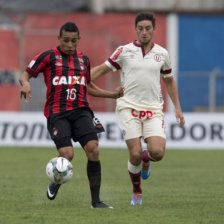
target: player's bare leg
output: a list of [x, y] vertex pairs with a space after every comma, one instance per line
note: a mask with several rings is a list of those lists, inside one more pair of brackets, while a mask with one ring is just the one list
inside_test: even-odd
[[162, 159], [165, 153], [165, 146], [166, 142], [165, 138], [163, 138], [159, 136], [153, 136], [146, 139], [145, 140], [146, 144], [147, 142], [147, 150], [144, 150], [142, 154], [142, 170], [141, 175], [143, 179], [147, 179], [150, 175], [151, 171], [151, 161], [155, 161], [154, 162], [158, 161]]
[[74, 156], [74, 151], [72, 146], [66, 146], [68, 147], [63, 147], [59, 149], [58, 150], [59, 156], [62, 157], [63, 157], [69, 160], [69, 161], [73, 161], [72, 160]]
[[100, 200], [100, 196], [101, 176], [101, 166], [99, 158], [99, 154], [98, 141], [94, 140], [90, 140], [92, 141], [88, 141], [86, 145], [84, 147], [85, 152], [88, 159], [87, 166], [87, 175], [89, 180], [91, 195], [92, 200], [91, 207], [94, 208], [114, 208], [112, 207], [107, 205], [101, 201]]
[[[62, 184], [58, 184], [51, 182], [48, 187], [47, 192], [47, 196], [49, 200], [54, 200], [57, 195], [59, 189], [61, 185]], [[70, 162], [73, 158], [74, 154], [73, 148], [70, 146], [66, 146], [68, 147], [63, 147], [59, 149], [58, 150], [59, 156], [62, 157], [63, 157], [69, 160]]]
[[165, 151], [166, 139], [162, 137], [158, 136], [151, 136], [153, 137], [146, 138], [145, 141], [147, 145], [148, 152], [148, 156], [151, 161], [160, 161], [163, 157], [165, 153]]
[[133, 205], [141, 204], [142, 202], [142, 198], [141, 179], [141, 166], [142, 152], [142, 148], [140, 138], [136, 138], [132, 139], [126, 140], [126, 143], [128, 147], [129, 151], [128, 171], [130, 176], [133, 187], [133, 191], [131, 203]]

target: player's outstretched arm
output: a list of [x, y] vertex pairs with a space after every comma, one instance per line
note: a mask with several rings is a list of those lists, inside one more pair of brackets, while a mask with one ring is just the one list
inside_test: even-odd
[[109, 72], [112, 71], [105, 63], [104, 63], [100, 65], [92, 68], [91, 71], [91, 80], [93, 81], [99, 78]]
[[29, 98], [33, 97], [31, 95], [31, 87], [29, 81], [31, 77], [31, 76], [28, 72], [24, 71], [21, 75], [19, 79], [19, 82], [21, 86], [20, 91], [20, 96], [21, 98], [24, 97], [26, 102], [28, 102]]
[[163, 78], [163, 80], [165, 84], [167, 91], [175, 107], [176, 112], [176, 116], [177, 122], [178, 122], [180, 127], [183, 127], [185, 123], [184, 117], [182, 111], [179, 100], [178, 91], [176, 83], [173, 77], [169, 77], [167, 78]]
[[95, 85], [94, 83], [90, 82], [88, 85], [88, 91], [89, 95], [97, 97], [110, 98], [116, 99], [123, 96], [124, 94], [124, 87], [120, 86], [118, 87], [112, 92], [105, 90], [102, 89]]

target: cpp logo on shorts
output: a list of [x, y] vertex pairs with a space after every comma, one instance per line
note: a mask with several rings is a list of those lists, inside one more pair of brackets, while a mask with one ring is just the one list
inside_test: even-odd
[[137, 111], [134, 109], [132, 109], [131, 112], [132, 116], [140, 119], [144, 118], [148, 119], [154, 117], [152, 116], [156, 114], [157, 113], [147, 110], [149, 111], [140, 110], [142, 111]]

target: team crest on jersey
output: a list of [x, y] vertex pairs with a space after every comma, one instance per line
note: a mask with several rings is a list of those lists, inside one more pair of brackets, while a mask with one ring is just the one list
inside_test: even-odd
[[161, 56], [159, 54], [155, 54], [154, 56], [154, 60], [158, 62], [162, 61], [161, 60]]
[[57, 76], [53, 78], [52, 83], [54, 86], [61, 85], [67, 85], [71, 84], [74, 85], [76, 84], [81, 85], [85, 85], [85, 77], [83, 76], [67, 76], [69, 77], [65, 76]]
[[62, 56], [61, 55], [57, 55], [56, 54], [55, 59], [62, 60]]

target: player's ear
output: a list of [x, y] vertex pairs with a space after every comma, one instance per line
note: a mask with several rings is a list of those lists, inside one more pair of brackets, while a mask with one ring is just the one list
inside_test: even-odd
[[58, 34], [57, 38], [60, 42], [60, 36]]

